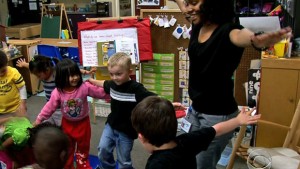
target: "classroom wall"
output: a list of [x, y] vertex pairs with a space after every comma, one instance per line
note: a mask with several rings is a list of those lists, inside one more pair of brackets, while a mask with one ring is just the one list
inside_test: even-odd
[[167, 6], [168, 9], [179, 9], [176, 3], [172, 1], [167, 0], [165, 6]]
[[0, 24], [4, 26], [7, 26], [8, 12], [8, 10], [7, 1], [2, 0], [1, 2], [0, 0]]
[[[64, 3], [67, 9], [70, 7], [71, 9], [75, 3], [79, 8], [85, 8], [87, 3], [88, 4], [91, 6], [91, 0], [59, 0], [59, 3]], [[52, 1], [53, 3], [53, 0]]]

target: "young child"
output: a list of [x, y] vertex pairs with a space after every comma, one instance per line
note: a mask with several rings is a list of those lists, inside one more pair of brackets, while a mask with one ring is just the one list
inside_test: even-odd
[[108, 70], [110, 74], [111, 80], [101, 81], [93, 79], [89, 79], [90, 82], [96, 85], [104, 87], [104, 91], [111, 96], [111, 112], [108, 116], [105, 127], [101, 136], [98, 148], [98, 154], [101, 164], [100, 168], [108, 169], [109, 168], [115, 168], [116, 165], [113, 154], [114, 148], [116, 148], [117, 159], [119, 168], [132, 169], [131, 151], [133, 147], [134, 139], [138, 138], [137, 137], [137, 132], [133, 129], [130, 118], [131, 116], [131, 112], [136, 105], [145, 98], [155, 94], [149, 91], [141, 84], [135, 81], [130, 79], [131, 69], [131, 59], [126, 53], [118, 52], [110, 57], [108, 61]]
[[2, 118], [10, 116], [15, 116], [17, 111], [18, 112], [19, 112], [21, 116], [25, 116], [27, 108], [26, 105], [27, 93], [26, 89], [25, 82], [22, 76], [18, 71], [18, 70], [14, 68], [7, 65], [8, 63], [8, 59], [6, 55], [3, 51], [0, 50], [0, 118]]
[[154, 96], [150, 96], [145, 99], [136, 106], [132, 112], [131, 118], [133, 127], [138, 133], [138, 137], [146, 150], [153, 155], [149, 157], [145, 169], [196, 169], [196, 156], [199, 152], [207, 149], [207, 148], [214, 138], [233, 130], [238, 126], [256, 123], [260, 116], [261, 115], [249, 116], [249, 115], [253, 110], [249, 112], [241, 111], [238, 116], [225, 122], [221, 122], [211, 127], [203, 128], [197, 131], [186, 133], [176, 137], [177, 129], [177, 121], [174, 109], [171, 103], [166, 99]]
[[[29, 133], [28, 128], [32, 128], [33, 127], [30, 121], [25, 117], [8, 117], [4, 118], [0, 118], [0, 148], [1, 152], [0, 161], [3, 161], [6, 165], [8, 169], [12, 168], [13, 163], [15, 167], [20, 167], [28, 165], [34, 163], [35, 161], [32, 150], [29, 145], [30, 134]], [[4, 162], [2, 159], [6, 159], [10, 159]]]
[[[68, 153], [69, 141], [67, 136], [62, 130], [57, 127], [53, 126], [50, 126], [52, 125], [41, 128], [37, 128], [34, 136], [32, 139], [32, 144], [34, 155], [36, 159], [38, 165], [44, 169], [63, 169], [68, 157]], [[36, 166], [32, 168], [37, 168], [37, 166]]]
[[103, 99], [108, 98], [104, 91], [102, 87], [98, 87], [93, 85], [88, 82], [83, 82], [82, 76], [80, 70], [78, 66], [75, 62], [70, 59], [64, 59], [58, 63], [56, 67], [56, 75], [55, 79], [56, 87], [51, 94], [51, 98], [50, 99], [43, 108], [37, 118], [35, 123], [38, 124], [47, 119], [53, 114], [58, 107], [60, 107], [63, 116], [61, 126], [63, 130], [70, 138], [69, 154], [67, 162], [64, 168], [70, 169], [74, 168], [74, 153], [75, 151], [77, 169], [86, 168], [91, 168], [88, 161], [88, 158], [90, 146], [91, 130], [89, 115], [89, 109], [88, 105], [87, 96]]
[[[43, 123], [34, 127], [32, 125], [28, 119], [24, 117], [9, 117], [1, 120], [0, 121], [3, 137], [1, 138], [2, 148], [0, 159], [1, 162], [4, 156], [11, 160], [5, 162], [7, 169], [17, 168], [21, 167], [25, 169], [31, 168], [56, 169], [63, 168], [65, 162], [67, 158], [68, 148], [68, 138], [62, 131], [59, 127], [49, 122]], [[13, 165], [13, 161], [15, 162]]]
[[[19, 59], [17, 62], [16, 66], [21, 67], [28, 68], [32, 74], [34, 74], [38, 79], [42, 81], [43, 87], [45, 92], [46, 100], [47, 101], [49, 101], [51, 94], [51, 93], [55, 88], [56, 87], [55, 82], [55, 66], [60, 61], [56, 58], [38, 55], [33, 57], [31, 61], [28, 63], [23, 59]], [[56, 125], [60, 126], [61, 122], [62, 115], [60, 111], [60, 109], [57, 109], [53, 115], [47, 121]]]
[[[46, 100], [49, 101], [52, 92], [55, 88], [56, 87], [55, 82], [55, 68], [57, 64], [60, 61], [56, 58], [52, 57], [48, 57], [40, 55], [39, 55], [34, 56], [28, 64], [25, 60], [26, 59], [19, 59], [17, 62], [16, 66], [21, 67], [28, 68], [30, 71], [32, 73], [40, 80], [42, 81], [44, 90], [45, 92]], [[60, 109], [58, 108], [55, 112], [47, 121], [48, 121], [58, 126], [62, 125], [61, 124], [61, 120], [62, 116]], [[93, 68], [91, 71], [83, 70], [80, 71], [84, 74], [89, 74], [94, 72]]]

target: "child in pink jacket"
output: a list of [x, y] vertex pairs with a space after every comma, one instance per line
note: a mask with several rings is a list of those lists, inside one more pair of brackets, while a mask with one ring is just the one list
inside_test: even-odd
[[74, 169], [74, 154], [75, 152], [76, 164], [76, 169], [91, 169], [88, 159], [89, 151], [90, 147], [91, 129], [89, 115], [89, 109], [88, 105], [87, 96], [102, 99], [110, 97], [106, 95], [102, 87], [98, 87], [93, 85], [88, 82], [83, 82], [80, 70], [78, 66], [75, 62], [70, 59], [65, 59], [57, 64], [56, 69], [56, 78], [55, 76], [56, 89], [54, 89], [51, 95], [50, 99], [43, 108], [37, 118], [35, 123], [38, 124], [47, 119], [53, 114], [58, 107], [60, 107], [63, 116], [61, 126], [64, 132], [68, 135], [70, 139], [69, 150], [69, 156], [66, 164], [64, 168], [67, 169]]

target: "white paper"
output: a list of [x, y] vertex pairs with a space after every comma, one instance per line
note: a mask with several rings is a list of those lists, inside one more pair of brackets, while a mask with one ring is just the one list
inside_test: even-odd
[[250, 65], [250, 69], [260, 69], [261, 67], [261, 59], [253, 59], [252, 61], [251, 59]]
[[187, 133], [188, 133], [191, 127], [191, 123], [189, 122], [185, 119], [183, 119], [181, 125], [181, 129]]
[[28, 49], [28, 59], [30, 60], [35, 56], [39, 53], [38, 52], [37, 45], [33, 45], [35, 46], [30, 46]]
[[37, 7], [37, 3], [35, 2], [29, 2], [29, 10], [37, 10], [38, 8]]
[[[95, 30], [91, 30], [81, 31], [81, 40], [82, 54], [83, 66], [98, 66], [97, 49], [97, 42], [113, 41], [117, 40], [130, 39], [131, 42], [136, 45], [135, 49], [136, 49], [135, 54], [137, 57], [137, 61], [139, 61], [139, 55], [138, 50], [139, 52], [138, 43], [137, 32], [137, 28], [118, 28], [120, 29], [115, 29]], [[136, 63], [135, 59], [134, 61], [133, 59], [132, 63]], [[116, 52], [120, 52], [118, 51], [116, 50]]]
[[268, 32], [272, 32], [280, 30], [281, 26], [280, 27], [279, 17], [277, 16], [269, 16], [265, 17], [241, 17], [239, 18], [240, 24], [246, 28], [247, 28], [254, 32], [261, 32], [259, 31]]
[[115, 40], [116, 44], [116, 52], [123, 52], [129, 55], [131, 58], [132, 63], [135, 64], [139, 62], [137, 51], [137, 46], [135, 42], [134, 43], [133, 39], [129, 38], [124, 38], [119, 40]]

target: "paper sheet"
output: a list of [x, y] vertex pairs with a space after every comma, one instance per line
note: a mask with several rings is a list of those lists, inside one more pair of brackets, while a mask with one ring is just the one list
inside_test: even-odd
[[268, 16], [266, 17], [241, 17], [239, 18], [240, 24], [246, 28], [247, 28], [254, 32], [261, 32], [259, 31], [267, 32], [271, 32], [280, 30], [281, 27], [280, 24], [278, 16]]

